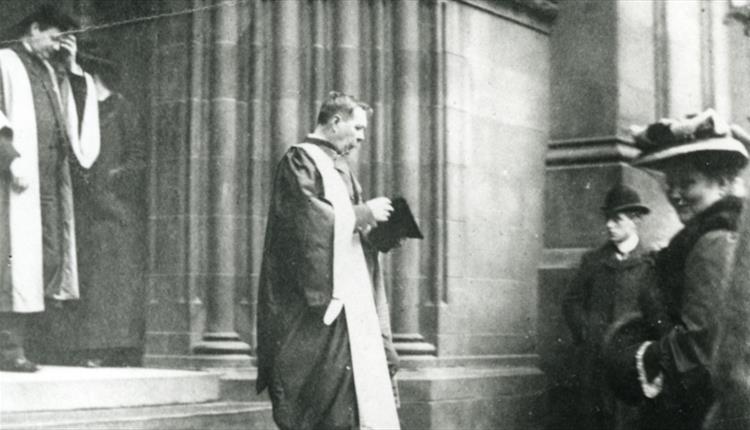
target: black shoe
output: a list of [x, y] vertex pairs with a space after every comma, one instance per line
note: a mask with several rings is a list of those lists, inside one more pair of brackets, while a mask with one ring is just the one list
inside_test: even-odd
[[0, 371], [17, 372], [21, 372], [30, 373], [35, 372], [39, 370], [38, 366], [34, 363], [30, 361], [25, 358], [15, 358], [17, 359], [12, 359], [0, 361]]

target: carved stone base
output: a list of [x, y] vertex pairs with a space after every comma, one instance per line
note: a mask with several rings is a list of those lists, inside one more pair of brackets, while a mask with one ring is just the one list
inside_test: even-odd
[[394, 334], [393, 337], [394, 345], [398, 354], [402, 356], [419, 355], [436, 355], [436, 350], [435, 346], [425, 341], [422, 335], [418, 334]]
[[237, 334], [232, 332], [226, 332], [224, 333], [209, 333], [204, 335], [202, 342], [197, 343], [193, 348], [194, 353], [199, 354], [216, 354], [220, 355], [237, 354], [250, 355], [251, 349], [249, 345], [241, 340]]

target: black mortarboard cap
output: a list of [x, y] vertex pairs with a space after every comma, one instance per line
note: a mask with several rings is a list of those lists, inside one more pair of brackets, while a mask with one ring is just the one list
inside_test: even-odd
[[58, 5], [53, 3], [44, 3], [39, 6], [30, 14], [25, 17], [11, 28], [10, 33], [11, 37], [19, 37], [27, 32], [32, 23], [37, 22], [42, 28], [56, 27], [62, 32], [80, 28], [80, 24], [74, 17], [70, 15]]
[[368, 235], [369, 241], [381, 252], [387, 252], [398, 245], [402, 239], [409, 238], [413, 238], [422, 239], [423, 237], [409, 206], [405, 199], [401, 197], [391, 199], [393, 210], [390, 217], [387, 221], [379, 223]]

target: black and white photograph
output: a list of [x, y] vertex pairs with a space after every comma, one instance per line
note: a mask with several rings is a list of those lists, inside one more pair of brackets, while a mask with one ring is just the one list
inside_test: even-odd
[[750, 168], [750, 0], [0, 0], [0, 430], [750, 430], [750, 211]]

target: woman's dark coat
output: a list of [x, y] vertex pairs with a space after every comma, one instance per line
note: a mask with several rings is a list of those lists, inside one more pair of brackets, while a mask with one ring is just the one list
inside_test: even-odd
[[68, 362], [75, 351], [128, 348], [137, 350], [143, 348], [145, 327], [145, 274], [147, 262], [146, 221], [146, 150], [138, 115], [133, 106], [120, 94], [115, 93], [99, 104], [101, 139], [101, 149], [97, 160], [89, 170], [77, 172], [74, 178], [74, 197], [79, 276], [81, 298], [79, 302], [47, 310], [45, 319], [44, 343], [50, 360]]
[[723, 299], [733, 266], [737, 224], [743, 201], [735, 197], [728, 197], [719, 201], [690, 220], [657, 257], [656, 262], [659, 275], [659, 290], [642, 302], [644, 318], [661, 336], [645, 351], [644, 362], [646, 373], [651, 380], [659, 373], [664, 374], [664, 389], [654, 400], [647, 400], [642, 428], [663, 430], [676, 429], [685, 430], [700, 429], [714, 397], [709, 369], [713, 360], [720, 332]]

